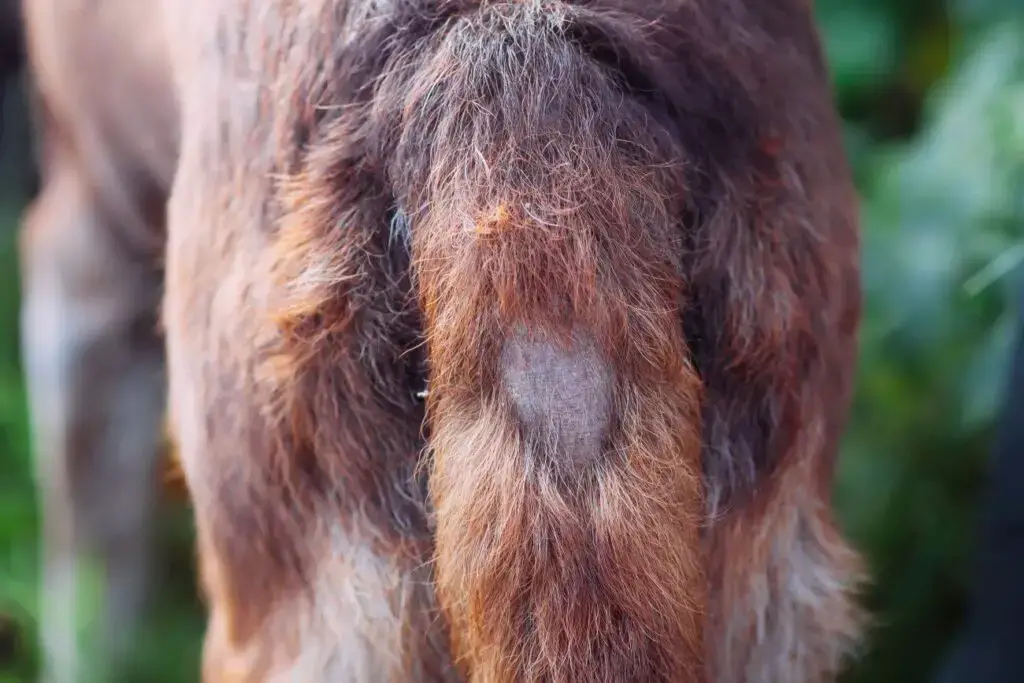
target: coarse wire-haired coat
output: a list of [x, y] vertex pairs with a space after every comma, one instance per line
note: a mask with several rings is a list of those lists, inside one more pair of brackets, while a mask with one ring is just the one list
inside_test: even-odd
[[[110, 656], [146, 602], [152, 478], [167, 369], [170, 419], [195, 511], [204, 590], [211, 610], [202, 670], [205, 682], [264, 682], [821, 683], [832, 680], [860, 629], [853, 598], [860, 565], [836, 528], [829, 495], [838, 440], [848, 408], [860, 306], [856, 201], [819, 43], [807, 0], [182, 0], [154, 6], [129, 0], [40, 0], [26, 4], [31, 62], [42, 104], [44, 191], [25, 218], [25, 345], [46, 520], [47, 594], [68, 596], [68, 575], [87, 551], [107, 562]], [[78, 664], [61, 608], [53, 607], [42, 624], [50, 667], [69, 675]], [[156, 337], [153, 315], [160, 309], [165, 342]]]

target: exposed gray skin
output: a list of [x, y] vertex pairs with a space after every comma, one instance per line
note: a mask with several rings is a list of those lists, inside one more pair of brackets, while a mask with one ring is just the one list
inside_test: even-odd
[[569, 349], [548, 341], [532, 339], [520, 330], [506, 342], [502, 351], [502, 369], [504, 385], [512, 399], [523, 425], [533, 437], [543, 441], [547, 452], [556, 453], [570, 463], [583, 465], [600, 454], [612, 412], [613, 380], [612, 373], [591, 340], [577, 335]]

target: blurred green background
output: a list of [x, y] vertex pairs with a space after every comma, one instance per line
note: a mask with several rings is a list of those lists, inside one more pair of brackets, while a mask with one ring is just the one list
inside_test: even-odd
[[[817, 9], [863, 204], [863, 272], [866, 312], [862, 330], [858, 390], [839, 469], [835, 500], [847, 532], [869, 559], [874, 581], [865, 598], [878, 620], [862, 655], [847, 677], [849, 683], [921, 683], [929, 681], [963, 618], [978, 496], [984, 481], [993, 425], [999, 411], [1016, 323], [1006, 304], [1013, 294], [1010, 277], [1024, 258], [1024, 12], [1019, 0], [818, 0]], [[23, 389], [18, 366], [15, 225], [24, 200], [22, 173], [27, 146], [23, 114], [8, 97], [0, 175], [0, 683], [29, 682], [36, 665], [34, 637], [37, 513], [33, 499]], [[195, 681], [202, 619], [193, 588], [187, 510], [170, 508], [164, 590], [140, 650], [137, 680], [158, 683]]]

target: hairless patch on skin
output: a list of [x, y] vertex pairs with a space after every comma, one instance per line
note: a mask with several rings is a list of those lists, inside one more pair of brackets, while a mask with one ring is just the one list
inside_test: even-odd
[[501, 367], [503, 384], [529, 436], [545, 447], [546, 452], [574, 464], [584, 464], [600, 456], [612, 409], [613, 374], [589, 336], [583, 333], [575, 333], [570, 344], [564, 345], [533, 337], [520, 328], [507, 340], [502, 348]]

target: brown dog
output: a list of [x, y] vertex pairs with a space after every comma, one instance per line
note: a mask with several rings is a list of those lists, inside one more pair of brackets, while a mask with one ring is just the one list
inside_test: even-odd
[[[855, 198], [811, 14], [804, 0], [527, 0], [218, 0], [154, 5], [127, 0], [27, 2], [32, 65], [45, 102], [45, 190], [26, 218], [26, 348], [47, 521], [47, 597], [64, 596], [80, 552], [97, 549], [109, 570], [109, 634], [138, 618], [144, 592], [153, 467], [161, 408], [161, 352], [150, 323], [161, 293], [160, 256], [166, 257], [163, 299], [171, 416], [196, 514], [203, 577], [211, 612], [204, 657], [204, 681], [360, 681], [818, 683], [831, 680], [859, 627], [850, 598], [859, 566], [836, 530], [828, 502], [833, 462], [848, 405], [860, 306]], [[51, 661], [63, 677], [76, 669], [61, 602], [43, 623]]]

